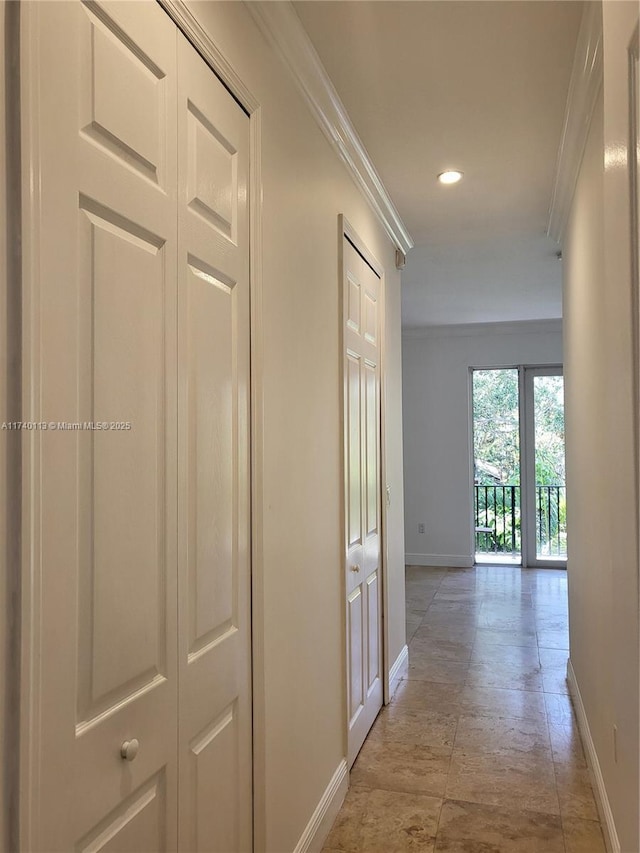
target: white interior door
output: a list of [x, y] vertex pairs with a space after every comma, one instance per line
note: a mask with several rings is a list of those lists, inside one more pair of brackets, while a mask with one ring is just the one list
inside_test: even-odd
[[382, 624], [380, 456], [380, 278], [345, 235], [343, 248], [344, 400], [345, 460], [346, 598], [347, 643], [348, 759], [351, 767], [382, 705], [383, 695], [382, 666]]
[[[248, 359], [247, 118], [156, 2], [54, 2], [23, 4], [22, 23], [25, 70], [25, 150], [31, 171], [26, 192], [25, 419], [49, 426], [29, 434], [24, 537], [27, 568], [25, 642], [31, 657], [25, 675], [22, 826], [24, 850], [141, 853], [169, 850], [244, 851], [251, 847], [249, 579]], [[125, 425], [115, 429], [82, 429], [89, 422]]]
[[[31, 132], [39, 142], [40, 196], [32, 242], [33, 273], [30, 310], [32, 390], [28, 418], [50, 427], [34, 434], [30, 484], [32, 553], [36, 578], [33, 625], [38, 632], [38, 674], [31, 719], [35, 750], [29, 811], [33, 832], [28, 849], [42, 851], [156, 851], [176, 846], [177, 627], [176, 622], [176, 70], [175, 29], [160, 8], [152, 4], [141, 14], [136, 4], [85, 4], [65, 2], [25, 4], [23, 23], [37, 64], [38, 101], [33, 103]], [[57, 423], [130, 422], [131, 429], [99, 431], [53, 428]], [[121, 758], [121, 746], [138, 739], [138, 755], [130, 745], [129, 760]]]
[[249, 235], [247, 206], [248, 188], [249, 124], [247, 116], [182, 35], [178, 44], [179, 212], [179, 431], [180, 689], [180, 850], [202, 853], [244, 853], [252, 848], [252, 827], [250, 617], [249, 372]]

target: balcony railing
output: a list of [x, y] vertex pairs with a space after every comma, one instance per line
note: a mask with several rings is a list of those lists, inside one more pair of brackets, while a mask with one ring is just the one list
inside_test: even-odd
[[[483, 554], [499, 553], [516, 555], [521, 553], [520, 485], [476, 485], [474, 498], [476, 539], [476, 553]], [[550, 557], [561, 558], [566, 556], [566, 487], [562, 485], [536, 486], [536, 532], [538, 557]]]
[[521, 553], [520, 492], [520, 487], [513, 485], [509, 486], [497, 485], [485, 486], [476, 484], [475, 494], [476, 553], [497, 553], [516, 554]]
[[566, 557], [567, 551], [566, 516], [566, 487], [561, 485], [536, 486], [536, 521], [537, 555], [544, 557]]

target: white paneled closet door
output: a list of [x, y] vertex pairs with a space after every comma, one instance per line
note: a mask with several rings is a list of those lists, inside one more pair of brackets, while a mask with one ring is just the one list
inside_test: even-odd
[[[132, 851], [172, 849], [177, 835], [175, 735], [177, 725], [176, 514], [176, 248], [176, 30], [159, 7], [150, 6], [142, 16], [133, 4], [51, 3], [25, 4], [23, 22], [39, 67], [30, 66], [39, 90], [31, 133], [39, 142], [40, 209], [30, 232], [35, 281], [29, 310], [33, 402], [27, 418], [47, 423], [131, 422], [131, 430], [99, 431], [51, 429], [34, 433], [33, 472], [27, 491], [31, 500], [34, 572], [41, 586], [33, 590], [34, 665], [38, 661], [30, 719], [34, 747], [28, 819], [35, 833], [23, 846], [37, 851], [105, 850]], [[127, 742], [131, 759], [138, 739], [140, 748], [132, 761], [120, 756]]]
[[249, 331], [248, 117], [181, 34], [178, 47], [179, 309], [179, 434], [180, 696], [180, 850], [202, 853], [246, 853], [252, 849], [252, 810], [250, 658]]
[[382, 705], [383, 697], [382, 670], [382, 617], [380, 459], [380, 322], [381, 280], [345, 235], [343, 246], [343, 323], [344, 349], [345, 511], [346, 552], [345, 571], [347, 639], [348, 763], [353, 764]]
[[[106, 851], [124, 853], [251, 850], [251, 789], [248, 400], [249, 364], [247, 177], [249, 123], [247, 117], [156, 2], [65, 2], [24, 3], [22, 26], [25, 65], [24, 150], [32, 166], [25, 194], [25, 419], [49, 425], [26, 436], [25, 533], [26, 583], [24, 641], [28, 649], [23, 716], [21, 832], [24, 851]], [[100, 423], [121, 426], [99, 430], [58, 428], [58, 424]]]

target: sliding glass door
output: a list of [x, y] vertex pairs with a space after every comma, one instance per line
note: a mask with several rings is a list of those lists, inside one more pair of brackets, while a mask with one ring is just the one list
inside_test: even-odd
[[567, 554], [563, 376], [561, 367], [520, 367], [509, 368], [472, 369], [473, 475], [473, 519], [476, 562], [522, 564], [530, 566], [565, 566]]
[[525, 488], [524, 509], [526, 532], [526, 564], [532, 566], [565, 566], [567, 558], [566, 500], [564, 426], [564, 387], [562, 369], [558, 367], [524, 368], [524, 441], [527, 451], [524, 458], [526, 469], [524, 473]]
[[474, 471], [473, 495], [474, 499], [474, 530], [476, 562], [487, 562], [520, 564], [522, 556], [521, 513], [520, 405], [519, 372], [517, 368], [474, 370], [472, 376]]

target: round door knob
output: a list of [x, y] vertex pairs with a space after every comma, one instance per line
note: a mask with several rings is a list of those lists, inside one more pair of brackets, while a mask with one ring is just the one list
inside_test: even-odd
[[351, 567], [351, 571], [355, 573], [361, 572], [360, 571], [360, 566], [358, 565], [354, 565]]
[[123, 742], [120, 752], [122, 759], [131, 762], [136, 758], [139, 750], [139, 742], [136, 738]]

